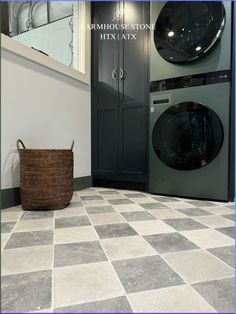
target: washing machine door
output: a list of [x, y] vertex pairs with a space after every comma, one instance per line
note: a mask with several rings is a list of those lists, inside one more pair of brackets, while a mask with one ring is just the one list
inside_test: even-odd
[[171, 1], [166, 4], [161, 11], [158, 17], [155, 25], [154, 38], [155, 46], [161, 57], [170, 62], [185, 63], [198, 59], [205, 55], [205, 53], [213, 47], [220, 37], [223, 31], [225, 24], [225, 11], [223, 3], [221, 1], [209, 2], [204, 1], [196, 2], [189, 1], [185, 2], [173, 2]]
[[152, 137], [152, 143], [154, 151], [160, 160], [167, 166], [179, 170], [191, 170], [203, 167], [210, 163], [218, 154], [222, 145], [224, 136], [222, 123], [215, 112], [205, 106], [195, 102], [185, 102], [172, 106], [163, 112], [157, 120], [153, 128]]

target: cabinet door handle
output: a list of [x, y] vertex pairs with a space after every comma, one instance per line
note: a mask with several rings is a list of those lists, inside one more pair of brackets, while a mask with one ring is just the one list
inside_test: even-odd
[[119, 69], [120, 71], [119, 70], [120, 74], [119, 72], [120, 80], [124, 80], [126, 77], [126, 73], [122, 68]]
[[114, 79], [117, 83], [118, 77], [117, 79], [118, 70], [116, 67], [114, 70], [113, 68], [112, 75], [113, 81]]

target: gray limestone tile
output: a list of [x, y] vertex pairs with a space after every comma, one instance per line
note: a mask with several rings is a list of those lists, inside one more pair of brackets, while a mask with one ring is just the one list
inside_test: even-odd
[[167, 208], [169, 207], [161, 203], [156, 202], [154, 203], [144, 203], [138, 204], [142, 207], [147, 210], [153, 210]]
[[54, 211], [49, 211], [45, 210], [43, 211], [25, 211], [21, 217], [21, 220], [25, 220], [40, 219], [45, 219], [52, 218], [54, 214]]
[[152, 198], [157, 201], [160, 202], [175, 202], [179, 201], [177, 199], [173, 197], [161, 196], [153, 196]]
[[194, 284], [193, 287], [217, 312], [224, 313], [234, 313], [234, 278], [227, 278], [219, 280], [205, 282], [197, 284]]
[[178, 233], [168, 233], [164, 234], [157, 234], [144, 236], [145, 240], [160, 254], [164, 253], [182, 251], [198, 249], [198, 247], [193, 243], [180, 234]]
[[176, 209], [180, 212], [191, 217], [198, 216], [209, 216], [210, 214], [210, 213], [198, 207], [194, 208], [190, 208]]
[[209, 206], [214, 207], [212, 206], [217, 206], [217, 205], [211, 202], [202, 200], [185, 200], [185, 203], [188, 203], [197, 207], [205, 207]]
[[54, 312], [59, 313], [129, 313], [133, 312], [130, 306], [126, 297], [125, 296], [121, 296], [115, 298], [98, 301], [86, 303], [75, 305], [58, 308], [55, 309]]
[[223, 228], [217, 228], [216, 230], [232, 238], [236, 237], [235, 236], [235, 227], [225, 227]]
[[110, 205], [106, 206], [100, 206], [86, 207], [86, 210], [88, 214], [95, 214], [106, 213], [115, 212], [115, 210], [111, 207], [113, 206], [109, 206]]
[[233, 214], [226, 214], [228, 215], [223, 215], [223, 217], [233, 221], [235, 221], [235, 215]]
[[128, 198], [144, 198], [146, 195], [142, 193], [126, 193], [128, 194], [123, 194]]
[[127, 198], [122, 198], [124, 199], [120, 198], [122, 199], [112, 199], [107, 201], [112, 205], [118, 205], [129, 204], [133, 204], [133, 202]]
[[234, 268], [235, 265], [234, 260], [234, 246], [227, 246], [225, 247], [220, 247], [216, 248], [208, 249], [209, 252], [216, 256], [227, 264]]
[[102, 190], [104, 191], [100, 191], [98, 192], [102, 195], [107, 195], [120, 194], [118, 191], [114, 190]]
[[2, 299], [1, 297], [2, 312], [29, 312], [36, 311], [51, 308], [52, 280], [51, 270], [45, 270], [47, 271], [42, 271], [19, 274], [13, 275], [9, 275], [3, 276], [1, 281], [2, 287]]
[[137, 233], [129, 224], [125, 223], [122, 223], [118, 224], [113, 224], [99, 225], [95, 226], [95, 228], [97, 232], [100, 239], [110, 238], [123, 237], [128, 236], [137, 235]]
[[92, 200], [90, 201], [97, 200], [103, 200], [102, 196], [98, 195], [88, 195], [86, 196], [80, 196], [81, 200], [84, 201], [89, 201]]
[[53, 234], [52, 230], [46, 230], [44, 231], [23, 232], [21, 232], [13, 233], [7, 243], [5, 247], [5, 249], [19, 248], [24, 247], [36, 246], [43, 245], [49, 245], [53, 243]]
[[112, 262], [115, 269], [127, 293], [132, 293], [142, 291], [149, 290], [178, 285], [182, 284], [183, 280], [179, 276], [160, 256], [153, 256], [147, 257], [129, 259], [117, 261]]
[[16, 223], [17, 222], [2, 222], [1, 225], [1, 233], [8, 233], [12, 232], [13, 229]]
[[85, 216], [80, 216], [57, 218], [55, 220], [55, 227], [56, 229], [60, 228], [75, 227], [82, 226], [86, 226], [91, 225], [89, 220], [87, 216], [83, 215]]
[[162, 220], [166, 223], [178, 231], [191, 230], [200, 229], [204, 229], [208, 228], [204, 225], [190, 218], [180, 218], [178, 219], [168, 219]]
[[57, 267], [82, 264], [99, 262], [104, 261], [108, 260], [107, 259], [103, 250], [99, 242], [97, 241], [88, 241], [90, 242], [71, 243], [55, 245], [54, 260], [54, 266]]
[[128, 221], [137, 221], [152, 220], [156, 220], [158, 219], [149, 213], [145, 211], [138, 211], [136, 212], [122, 212], [121, 215]]
[[70, 202], [68, 206], [66, 207], [69, 208], [77, 208], [78, 206], [78, 208], [83, 206], [81, 201], [78, 200], [77, 202], [77, 200], [75, 201]]

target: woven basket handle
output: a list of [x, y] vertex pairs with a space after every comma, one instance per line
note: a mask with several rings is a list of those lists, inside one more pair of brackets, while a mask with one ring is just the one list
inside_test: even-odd
[[17, 145], [17, 149], [19, 152], [20, 148], [20, 143], [24, 149], [26, 148], [22, 140], [18, 139], [16, 145]]
[[71, 152], [73, 149], [74, 145], [74, 141], [73, 139], [71, 147]]

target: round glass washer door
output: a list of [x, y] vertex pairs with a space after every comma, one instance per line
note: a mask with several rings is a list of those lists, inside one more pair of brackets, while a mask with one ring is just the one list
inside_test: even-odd
[[157, 50], [162, 57], [169, 62], [186, 63], [198, 59], [204, 55], [208, 50], [212, 48], [219, 39], [224, 29], [225, 23], [225, 11], [223, 3], [221, 1], [207, 2], [202, 1], [175, 2], [170, 1], [166, 4], [161, 11], [156, 21], [154, 35], [154, 42]]
[[162, 162], [169, 167], [179, 170], [194, 170], [205, 166], [211, 162], [218, 154], [222, 146], [224, 135], [222, 123], [216, 113], [212, 110], [198, 103], [192, 102], [183, 102], [168, 108], [157, 120], [154, 126], [152, 134], [152, 143], [155, 153]]

